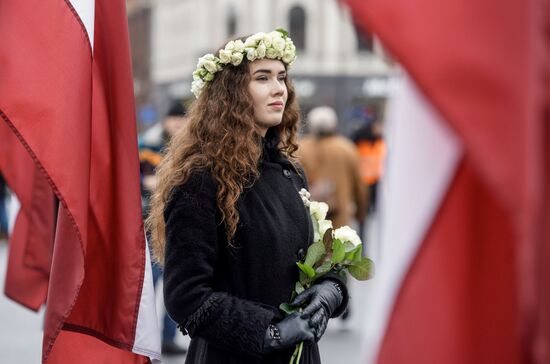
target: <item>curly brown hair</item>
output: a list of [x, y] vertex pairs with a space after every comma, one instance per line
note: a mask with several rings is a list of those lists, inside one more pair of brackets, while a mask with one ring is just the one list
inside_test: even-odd
[[[233, 246], [233, 239], [239, 219], [236, 203], [244, 188], [253, 184], [259, 174], [258, 166], [262, 151], [261, 136], [257, 130], [254, 118], [254, 108], [247, 87], [250, 81], [249, 68], [250, 62], [246, 59], [238, 66], [228, 65], [205, 87], [200, 96], [190, 107], [185, 126], [170, 141], [156, 172], [158, 183], [151, 200], [150, 213], [146, 221], [146, 227], [151, 235], [154, 259], [163, 265], [165, 250], [165, 231], [164, 210], [171, 192], [175, 187], [184, 183], [193, 171], [206, 169], [210, 171], [217, 185], [216, 201], [225, 227], [228, 244]], [[294, 153], [297, 149], [296, 136], [300, 120], [300, 111], [292, 83], [287, 77], [285, 81], [288, 93], [288, 97], [281, 123], [277, 126], [280, 136], [279, 149], [294, 162]]]

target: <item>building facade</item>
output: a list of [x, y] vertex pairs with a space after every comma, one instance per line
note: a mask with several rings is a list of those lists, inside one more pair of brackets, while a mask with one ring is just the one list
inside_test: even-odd
[[132, 48], [147, 43], [150, 47], [149, 71], [150, 78], [149, 101], [161, 111], [174, 98], [192, 100], [191, 87], [191, 76], [199, 57], [224, 45], [231, 37], [282, 28], [288, 29], [297, 49], [298, 58], [290, 72], [295, 84], [300, 103], [304, 112], [317, 105], [329, 105], [335, 107], [344, 125], [343, 132], [352, 127], [361, 110], [367, 108], [377, 115], [383, 112], [388, 80], [394, 71], [391, 60], [386, 56], [376, 39], [366, 36], [355, 27], [348, 8], [337, 0], [160, 0], [151, 1], [133, 0], [150, 9], [150, 38], [147, 42], [133, 41]]

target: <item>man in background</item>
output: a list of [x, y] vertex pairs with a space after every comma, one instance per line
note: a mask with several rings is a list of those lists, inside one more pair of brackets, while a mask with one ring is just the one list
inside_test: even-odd
[[307, 121], [310, 133], [300, 140], [297, 155], [305, 170], [308, 180], [311, 197], [314, 200], [326, 202], [329, 206], [329, 214], [327, 218], [331, 219], [335, 228], [350, 224], [354, 217], [359, 224], [363, 220], [366, 210], [365, 203], [365, 191], [360, 177], [358, 152], [355, 145], [350, 141], [336, 132], [338, 122], [336, 112], [330, 107], [323, 106], [312, 109], [307, 116]]

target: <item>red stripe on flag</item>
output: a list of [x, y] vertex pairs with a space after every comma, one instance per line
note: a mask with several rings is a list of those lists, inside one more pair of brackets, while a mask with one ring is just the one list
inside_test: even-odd
[[0, 154], [0, 170], [14, 193], [18, 196], [20, 207], [9, 242], [9, 255], [4, 288], [5, 295], [28, 308], [37, 311], [46, 299], [53, 241], [54, 217], [54, 196], [44, 176], [35, 165], [32, 159], [7, 124], [2, 121], [0, 125], [0, 139], [2, 143]]

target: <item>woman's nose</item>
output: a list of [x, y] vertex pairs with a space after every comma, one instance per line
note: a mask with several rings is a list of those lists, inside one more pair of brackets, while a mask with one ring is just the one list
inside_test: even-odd
[[274, 81], [274, 87], [273, 85], [272, 90], [275, 94], [279, 95], [280, 94], [284, 94], [284, 93], [286, 89], [286, 84], [285, 86], [284, 82], [280, 82], [278, 79], [275, 83]]

